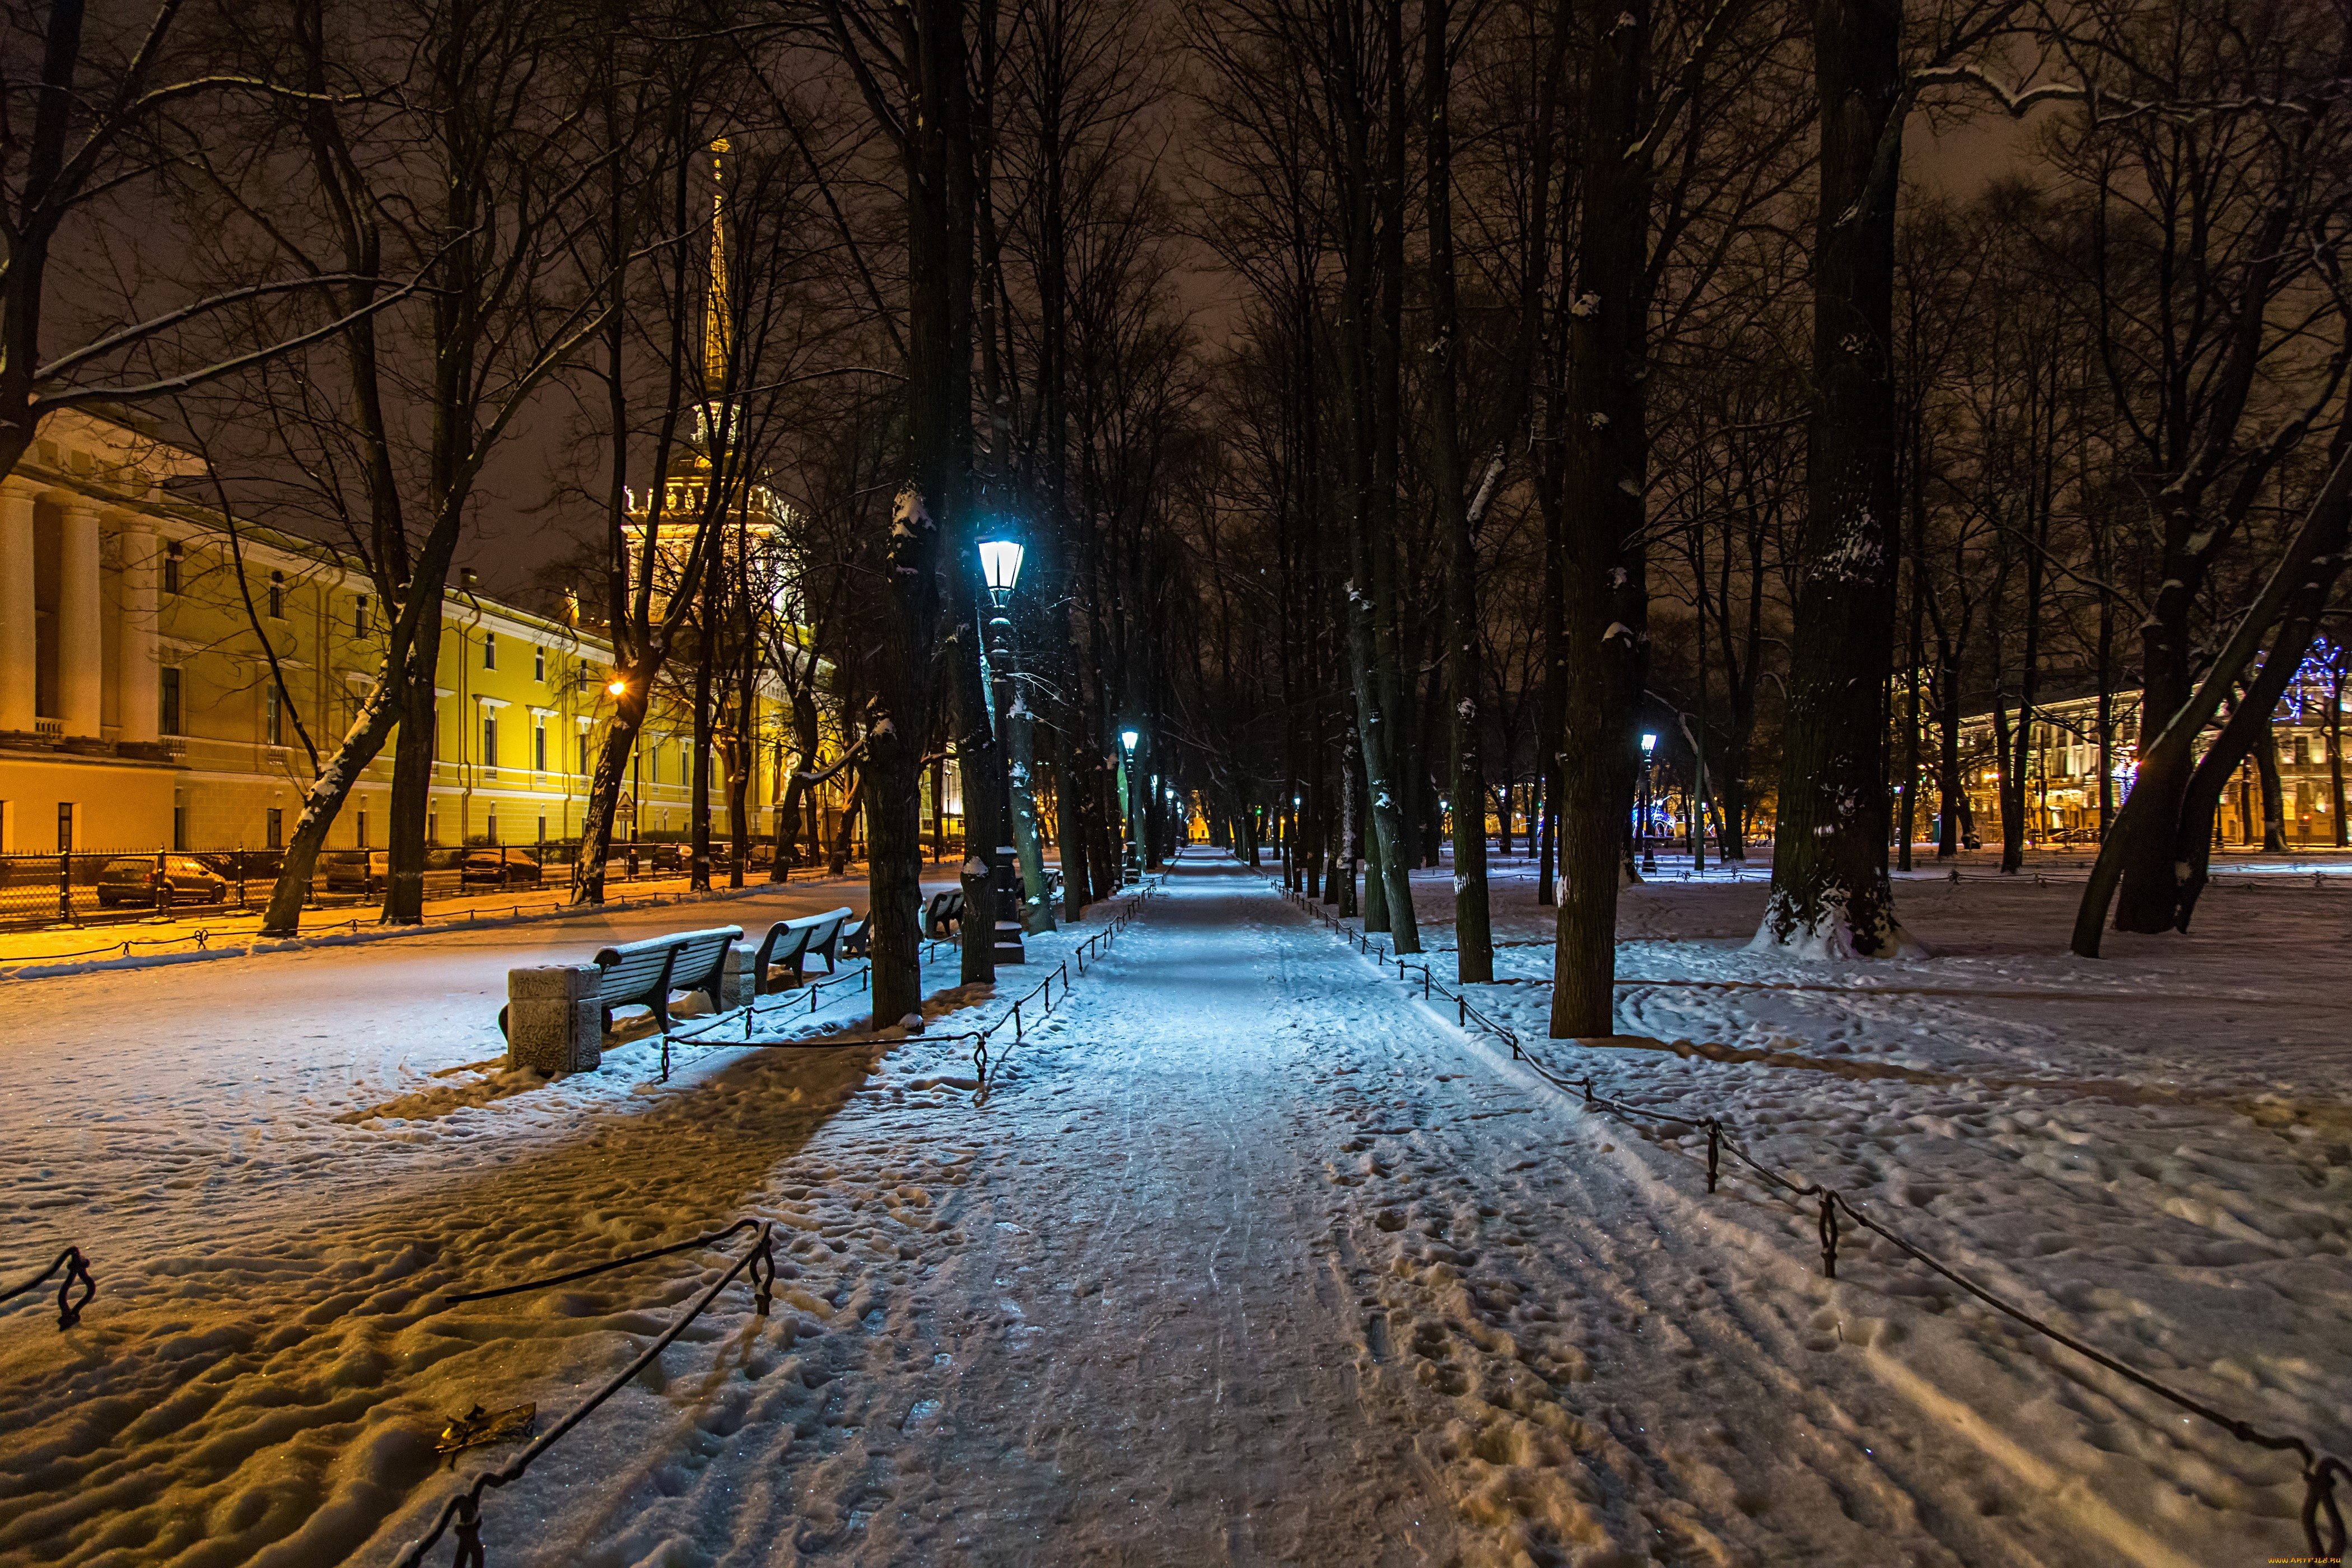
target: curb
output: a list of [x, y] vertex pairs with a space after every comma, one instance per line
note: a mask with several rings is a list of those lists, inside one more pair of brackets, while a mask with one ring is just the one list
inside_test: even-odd
[[0, 984], [360, 944], [461, 931], [497, 929], [687, 903], [746, 898], [792, 886], [776, 882], [740, 889], [715, 889], [707, 893], [684, 893], [588, 906], [562, 906], [522, 914], [478, 918], [470, 915], [406, 926], [246, 942], [184, 952], [51, 963], [31, 962], [11, 965], [0, 959]]

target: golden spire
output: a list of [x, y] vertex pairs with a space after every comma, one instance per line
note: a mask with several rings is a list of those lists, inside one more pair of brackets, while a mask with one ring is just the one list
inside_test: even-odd
[[707, 392], [715, 397], [725, 384], [728, 353], [728, 307], [724, 223], [723, 158], [730, 149], [726, 138], [716, 139], [710, 145], [714, 185], [705, 338], [705, 373]]

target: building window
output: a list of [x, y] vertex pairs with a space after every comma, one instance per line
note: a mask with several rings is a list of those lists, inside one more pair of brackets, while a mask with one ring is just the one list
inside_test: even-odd
[[265, 689], [265, 744], [274, 747], [282, 745], [282, 709], [279, 690], [274, 682]]
[[282, 572], [273, 571], [270, 574], [268, 594], [268, 615], [271, 619], [285, 619], [285, 579]]
[[437, 822], [437, 810], [428, 810], [425, 837], [428, 845], [438, 845]]
[[186, 825], [187, 808], [184, 803], [175, 803], [173, 809], [173, 847], [174, 850], [184, 852], [188, 849]]
[[266, 847], [275, 849], [283, 848], [283, 814], [280, 808], [272, 807], [266, 810]]
[[59, 802], [58, 808], [58, 849], [59, 853], [69, 853], [77, 847], [77, 829], [79, 813], [78, 805], [70, 802]]
[[496, 647], [495, 635], [491, 633], [485, 633], [483, 646], [483, 661], [482, 668], [487, 670], [497, 669]]
[[495, 715], [486, 714], [482, 721], [482, 763], [487, 769], [494, 771], [498, 765], [497, 722]]
[[369, 814], [363, 806], [355, 813], [356, 844], [358, 847], [366, 848], [370, 847], [369, 826]]
[[159, 732], [166, 737], [182, 734], [182, 672], [179, 668], [167, 666], [160, 668], [159, 721]]
[[353, 637], [366, 637], [371, 629], [371, 603], [369, 595], [360, 595], [353, 598], [352, 632]]
[[546, 773], [548, 766], [547, 731], [542, 721], [534, 726], [534, 766], [536, 772]]
[[660, 749], [658, 743], [649, 741], [646, 746], [651, 781], [655, 784], [658, 785], [661, 782], [660, 772]]
[[583, 776], [588, 775], [591, 770], [591, 739], [589, 733], [583, 730], [578, 735], [578, 773]]
[[534, 679], [543, 684], [547, 679], [545, 648], [534, 646]]
[[184, 552], [181, 542], [174, 541], [166, 542], [162, 564], [163, 590], [165, 594], [177, 595], [182, 592], [182, 569]]
[[2309, 759], [2306, 737], [2301, 734], [2295, 734], [2292, 741], [2292, 764], [2298, 766], [2307, 765]]

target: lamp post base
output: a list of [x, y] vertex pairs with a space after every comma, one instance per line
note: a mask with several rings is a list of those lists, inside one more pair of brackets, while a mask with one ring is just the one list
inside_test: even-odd
[[1001, 965], [1026, 963], [1019, 910], [1023, 895], [1013, 868], [1014, 848], [1001, 846], [992, 875], [992, 901], [996, 914], [992, 934], [994, 963]]

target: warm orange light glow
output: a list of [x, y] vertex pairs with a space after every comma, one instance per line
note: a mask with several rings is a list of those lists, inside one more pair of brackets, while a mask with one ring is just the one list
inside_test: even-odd
[[607, 690], [611, 696], [617, 698], [626, 695], [627, 684], [625, 679], [615, 679], [608, 684]]

